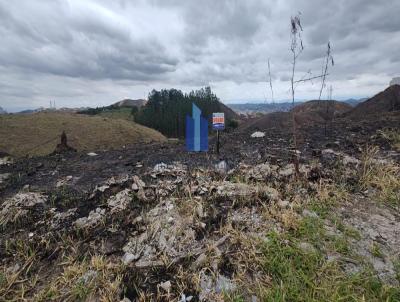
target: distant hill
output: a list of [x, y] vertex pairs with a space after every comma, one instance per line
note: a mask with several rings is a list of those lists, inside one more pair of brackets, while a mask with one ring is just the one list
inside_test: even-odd
[[312, 100], [298, 105], [288, 112], [272, 112], [256, 119], [251, 120], [245, 123], [241, 127], [242, 130], [262, 130], [276, 128], [285, 128], [290, 127], [292, 120], [291, 110], [295, 112], [295, 120], [298, 126], [304, 126], [314, 124], [321, 124], [335, 116], [337, 116], [349, 111], [352, 107], [350, 105], [343, 102], [322, 100]]
[[[291, 102], [278, 102], [274, 103], [251, 103], [229, 104], [226, 105], [236, 112], [240, 114], [268, 113], [275, 112], [287, 112], [291, 110], [293, 106]], [[350, 99], [344, 100], [341, 102], [354, 106], [368, 99], [364, 98], [356, 99], [352, 98]], [[295, 102], [294, 105], [296, 107], [307, 102]]]
[[135, 99], [137, 100], [129, 99], [125, 99], [111, 105], [111, 106], [116, 107], [137, 107], [139, 108], [143, 106], [147, 103], [147, 100], [141, 99]]
[[342, 102], [346, 103], [354, 107], [360, 103], [363, 102], [369, 98], [363, 98], [357, 99], [351, 98], [349, 99], [343, 100]]
[[[286, 112], [291, 110], [292, 108], [292, 103], [290, 102], [283, 102], [279, 103], [254, 103], [232, 104], [226, 105], [238, 113], [243, 114], [261, 113], [280, 112]], [[295, 106], [301, 104], [301, 102], [295, 102]]]
[[6, 114], [7, 113], [1, 106], [0, 109], [0, 114]]
[[383, 91], [379, 93], [371, 98], [359, 104], [344, 116], [355, 119], [363, 119], [367, 116], [378, 115], [389, 112], [398, 111], [400, 110], [400, 85], [392, 85]]
[[15, 156], [28, 156], [45, 155], [51, 153], [59, 141], [60, 134], [65, 130], [68, 138], [68, 144], [80, 151], [91, 151], [120, 148], [125, 145], [137, 144], [155, 141], [161, 141], [166, 140], [164, 136], [155, 130], [130, 122], [123, 120], [89, 116], [69, 113], [45, 112], [40, 113], [4, 115], [0, 116], [0, 138], [0, 150]]
[[332, 111], [333, 109], [333, 114], [337, 115], [342, 114], [352, 109], [352, 106], [344, 102], [337, 101], [333, 100], [310, 100], [312, 101], [305, 102], [298, 105], [291, 110], [299, 114], [304, 113], [314, 113], [318, 115], [323, 116], [328, 111]]

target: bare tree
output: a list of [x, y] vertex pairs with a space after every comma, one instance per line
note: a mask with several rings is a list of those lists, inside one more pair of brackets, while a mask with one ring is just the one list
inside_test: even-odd
[[271, 94], [272, 103], [274, 103], [274, 96], [272, 84], [271, 72], [270, 65], [270, 60], [268, 57], [268, 68], [269, 78], [269, 82], [270, 86]]
[[325, 63], [323, 67], [322, 74], [322, 80], [321, 87], [319, 95], [319, 101], [321, 98], [322, 92], [325, 87], [326, 84], [325, 83], [328, 72], [328, 69], [329, 65], [334, 66], [334, 62], [333, 58], [331, 54], [331, 49], [330, 42], [328, 42], [327, 47], [327, 51], [325, 61], [324, 61]]
[[[326, 84], [326, 79], [328, 72], [329, 65], [334, 66], [334, 62], [333, 57], [331, 53], [331, 46], [329, 41], [327, 45], [327, 50], [322, 71], [322, 79], [320, 91], [318, 100], [320, 101], [323, 90], [325, 88]], [[325, 137], [327, 134], [327, 127], [328, 119], [331, 119], [330, 110], [332, 111], [335, 108], [329, 108], [330, 106], [334, 106], [333, 102], [331, 101], [331, 97], [327, 100], [326, 105], [326, 112], [324, 120], [325, 122], [324, 129]]]
[[[292, 105], [293, 110], [295, 102], [295, 72], [297, 59], [304, 49], [301, 34], [302, 30], [303, 30], [300, 19], [300, 13], [294, 17], [291, 17], [291, 41], [292, 63], [291, 85]], [[293, 137], [294, 157], [294, 161], [295, 169], [297, 176], [299, 173], [299, 160], [297, 152], [297, 136], [295, 115], [295, 111], [292, 110], [292, 125]]]
[[[310, 70], [299, 80], [295, 80], [296, 65], [298, 58], [304, 49], [301, 32], [303, 31], [300, 18], [301, 14], [300, 12], [295, 16], [291, 18], [291, 45], [290, 49], [292, 53], [292, 63], [291, 84], [292, 108], [294, 108], [295, 102], [295, 92], [297, 85], [303, 82], [307, 82], [319, 78], [323, 78], [323, 85], [325, 85], [325, 80], [328, 73], [328, 67], [326, 67], [321, 75], [313, 76]], [[294, 156], [293, 158], [295, 167], [296, 175], [300, 174], [299, 173], [299, 163], [298, 146], [296, 120], [296, 114], [294, 110], [292, 110], [292, 124], [293, 138]], [[328, 42], [328, 57], [327, 61], [331, 60], [333, 65], [333, 59], [330, 54], [330, 45]], [[305, 76], [308, 75], [308, 78]]]

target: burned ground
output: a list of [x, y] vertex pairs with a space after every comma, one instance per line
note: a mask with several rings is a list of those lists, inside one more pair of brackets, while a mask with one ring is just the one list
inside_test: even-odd
[[[2, 206], [0, 213], [0, 300], [11, 301], [136, 301], [160, 300], [167, 301], [333, 301], [341, 300], [399, 301], [400, 243], [400, 186], [399, 113], [393, 113], [371, 120], [352, 122], [346, 119], [336, 119], [328, 125], [327, 132], [321, 125], [299, 126], [299, 149], [291, 150], [291, 128], [257, 129], [266, 133], [264, 137], [252, 138], [250, 127], [222, 135], [221, 155], [216, 155], [212, 147], [209, 153], [186, 153], [183, 144], [170, 142], [144, 145], [109, 151], [92, 150], [97, 154], [71, 153], [24, 159], [3, 158], [0, 167], [0, 195]], [[300, 174], [296, 177], [292, 161], [294, 154], [300, 154]]]

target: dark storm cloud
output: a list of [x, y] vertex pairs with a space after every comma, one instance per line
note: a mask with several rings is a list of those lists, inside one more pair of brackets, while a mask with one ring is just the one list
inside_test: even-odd
[[[40, 104], [54, 98], [73, 100], [64, 104], [72, 106], [88, 100], [113, 101], [121, 97], [141, 97], [153, 88], [172, 87], [189, 89], [204, 85], [211, 85], [223, 100], [244, 97], [264, 99], [267, 61], [270, 57], [277, 98], [286, 98], [291, 66], [289, 17], [301, 12], [303, 40], [305, 47], [297, 65], [297, 77], [301, 77], [311, 69], [314, 75], [321, 71], [327, 42], [331, 42], [335, 65], [330, 71], [328, 79], [342, 95], [367, 95], [382, 89], [392, 77], [400, 72], [398, 49], [400, 49], [400, 1], [350, 0], [325, 1], [317, 0], [251, 0], [247, 1], [229, 0], [184, 1], [180, 0], [154, 0], [114, 1], [98, 0], [12, 1], [0, 0], [0, 106], [5, 107], [18, 103]], [[299, 89], [299, 98], [313, 98], [317, 88], [312, 86]]]

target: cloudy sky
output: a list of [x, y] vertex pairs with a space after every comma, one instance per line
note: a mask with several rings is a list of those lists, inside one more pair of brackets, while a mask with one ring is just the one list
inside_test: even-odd
[[[0, 0], [0, 106], [10, 111], [47, 105], [53, 99], [58, 107], [98, 106], [107, 105], [123, 98], [144, 98], [152, 89], [175, 88], [187, 91], [209, 84], [224, 103], [247, 101], [271, 101], [271, 95], [267, 81], [267, 60], [270, 58], [275, 100], [289, 100], [290, 50], [290, 17], [300, 12], [303, 26], [304, 51], [299, 58], [296, 77], [300, 78], [310, 70], [314, 76], [321, 72], [327, 41], [331, 42], [335, 65], [329, 72], [327, 85], [333, 87], [333, 97], [337, 99], [370, 96], [386, 87], [392, 77], [400, 75], [400, 0], [292, 0], [150, 0], [146, 1], [70, 0]], [[315, 81], [297, 87], [297, 99], [310, 99], [318, 97], [320, 82]]]

